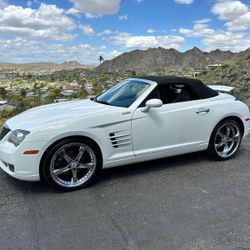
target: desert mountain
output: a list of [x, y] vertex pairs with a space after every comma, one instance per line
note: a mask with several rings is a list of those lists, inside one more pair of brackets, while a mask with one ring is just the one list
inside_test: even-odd
[[8, 63], [0, 63], [0, 70], [9, 69], [18, 69], [30, 71], [34, 70], [35, 71], [45, 70], [52, 71], [56, 71], [65, 69], [66, 70], [72, 70], [76, 68], [89, 68], [91, 67], [78, 63], [80, 62], [74, 61], [67, 61], [61, 64], [60, 64], [48, 62], [27, 63], [22, 64]]
[[226, 64], [221, 67], [215, 68], [211, 70], [203, 72], [197, 77], [202, 80], [206, 83], [208, 84], [215, 83], [223, 84], [235, 87], [236, 89], [236, 93], [240, 91], [241, 89], [245, 89], [247, 90], [242, 93], [243, 100], [247, 102], [250, 107], [250, 47], [249, 49], [245, 51], [240, 53], [231, 61], [227, 64]]
[[248, 85], [250, 88], [250, 48], [243, 53], [242, 52], [227, 64], [226, 64], [221, 67], [215, 68], [209, 71], [201, 73], [200, 78], [206, 83], [219, 82], [233, 86], [244, 85]]
[[180, 52], [175, 49], [165, 49], [160, 47], [158, 48], [151, 48], [147, 50], [135, 50], [131, 52], [123, 54], [111, 60], [105, 61], [102, 65], [102, 69], [105, 71], [134, 71], [142, 73], [147, 72], [152, 72], [165, 70], [194, 69], [206, 68], [209, 64], [224, 64], [232, 60], [235, 55], [232, 51], [222, 51], [218, 49], [211, 52], [204, 52], [199, 49], [195, 47], [192, 49], [185, 52]]
[[74, 66], [72, 67], [76, 66], [76, 67], [80, 66], [80, 67], [84, 65], [82, 65], [77, 61], [73, 60], [74, 61], [65, 61], [62, 65]]

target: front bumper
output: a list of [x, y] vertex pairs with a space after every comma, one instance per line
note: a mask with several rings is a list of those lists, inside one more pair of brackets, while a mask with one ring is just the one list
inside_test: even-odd
[[20, 146], [16, 147], [11, 143], [10, 143], [5, 139], [0, 142], [0, 167], [4, 172], [13, 177], [20, 180], [31, 181], [40, 181], [39, 169], [39, 165], [41, 157], [40, 152], [35, 155], [24, 155], [23, 153], [28, 150], [40, 150], [41, 146], [39, 143], [28, 143], [22, 142]]

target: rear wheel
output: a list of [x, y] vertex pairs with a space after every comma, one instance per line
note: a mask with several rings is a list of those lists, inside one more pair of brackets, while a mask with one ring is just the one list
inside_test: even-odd
[[76, 190], [85, 187], [93, 181], [97, 175], [101, 167], [101, 158], [100, 153], [98, 149], [95, 144], [90, 141], [74, 138], [72, 139], [66, 139], [53, 146], [46, 155], [42, 165], [42, 173], [46, 181], [51, 185], [59, 189], [68, 191], [72, 190]]
[[235, 121], [233, 120], [225, 120], [221, 122], [215, 127], [215, 128], [211, 136], [208, 149], [208, 153], [214, 158], [220, 160], [227, 160], [233, 157], [237, 152], [240, 146], [242, 138], [242, 133], [240, 125]]

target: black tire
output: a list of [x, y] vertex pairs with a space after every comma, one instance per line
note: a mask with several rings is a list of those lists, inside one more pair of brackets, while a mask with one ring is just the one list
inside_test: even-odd
[[[72, 191], [81, 189], [89, 185], [94, 182], [100, 171], [102, 167], [102, 155], [99, 148], [91, 140], [75, 137], [73, 138], [68, 138], [61, 141], [54, 145], [46, 152], [41, 164], [41, 178], [45, 180], [49, 184], [53, 187], [62, 191]], [[81, 181], [73, 178], [73, 171], [75, 171], [77, 176], [81, 172], [82, 177]], [[76, 165], [75, 155], [77, 158], [80, 153], [82, 156], [78, 163], [79, 165], [79, 169]], [[91, 163], [83, 163], [85, 157]], [[54, 167], [62, 164], [66, 165], [63, 167], [56, 168]], [[68, 165], [68, 170], [59, 174], [60, 171], [67, 168]], [[71, 180], [72, 186], [70, 183], [70, 174], [72, 175]], [[77, 149], [78, 146], [80, 146], [78, 150]], [[92, 165], [92, 159], [94, 163]], [[75, 182], [76, 180], [80, 183]], [[80, 165], [82, 166], [80, 169]], [[66, 148], [68, 151], [67, 153]]]
[[[209, 145], [207, 151], [208, 153], [213, 159], [223, 161], [228, 160], [234, 157], [238, 151], [241, 144], [242, 136], [242, 130], [240, 124], [234, 120], [230, 119], [226, 119], [217, 124], [217, 125], [214, 129], [210, 138]], [[232, 136], [231, 140], [235, 137], [235, 142], [227, 140], [226, 138], [227, 136], [227, 129], [230, 128], [231, 126], [231, 131], [228, 137]], [[229, 148], [232, 147], [231, 150], [228, 150], [228, 153], [224, 153], [224, 151], [227, 144], [227, 149], [231, 149]], [[234, 146], [229, 146], [233, 144], [234, 142]], [[237, 133], [235, 136], [232, 134]], [[222, 130], [225, 130], [225, 134], [224, 136], [224, 131]], [[226, 143], [223, 145], [224, 141]], [[236, 140], [237, 137], [237, 142]], [[232, 144], [229, 143], [231, 142]]]

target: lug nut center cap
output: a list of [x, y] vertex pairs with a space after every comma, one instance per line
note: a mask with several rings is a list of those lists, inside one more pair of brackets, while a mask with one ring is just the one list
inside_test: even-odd
[[72, 162], [71, 165], [72, 168], [77, 168], [77, 164], [78, 166], [77, 162]]

